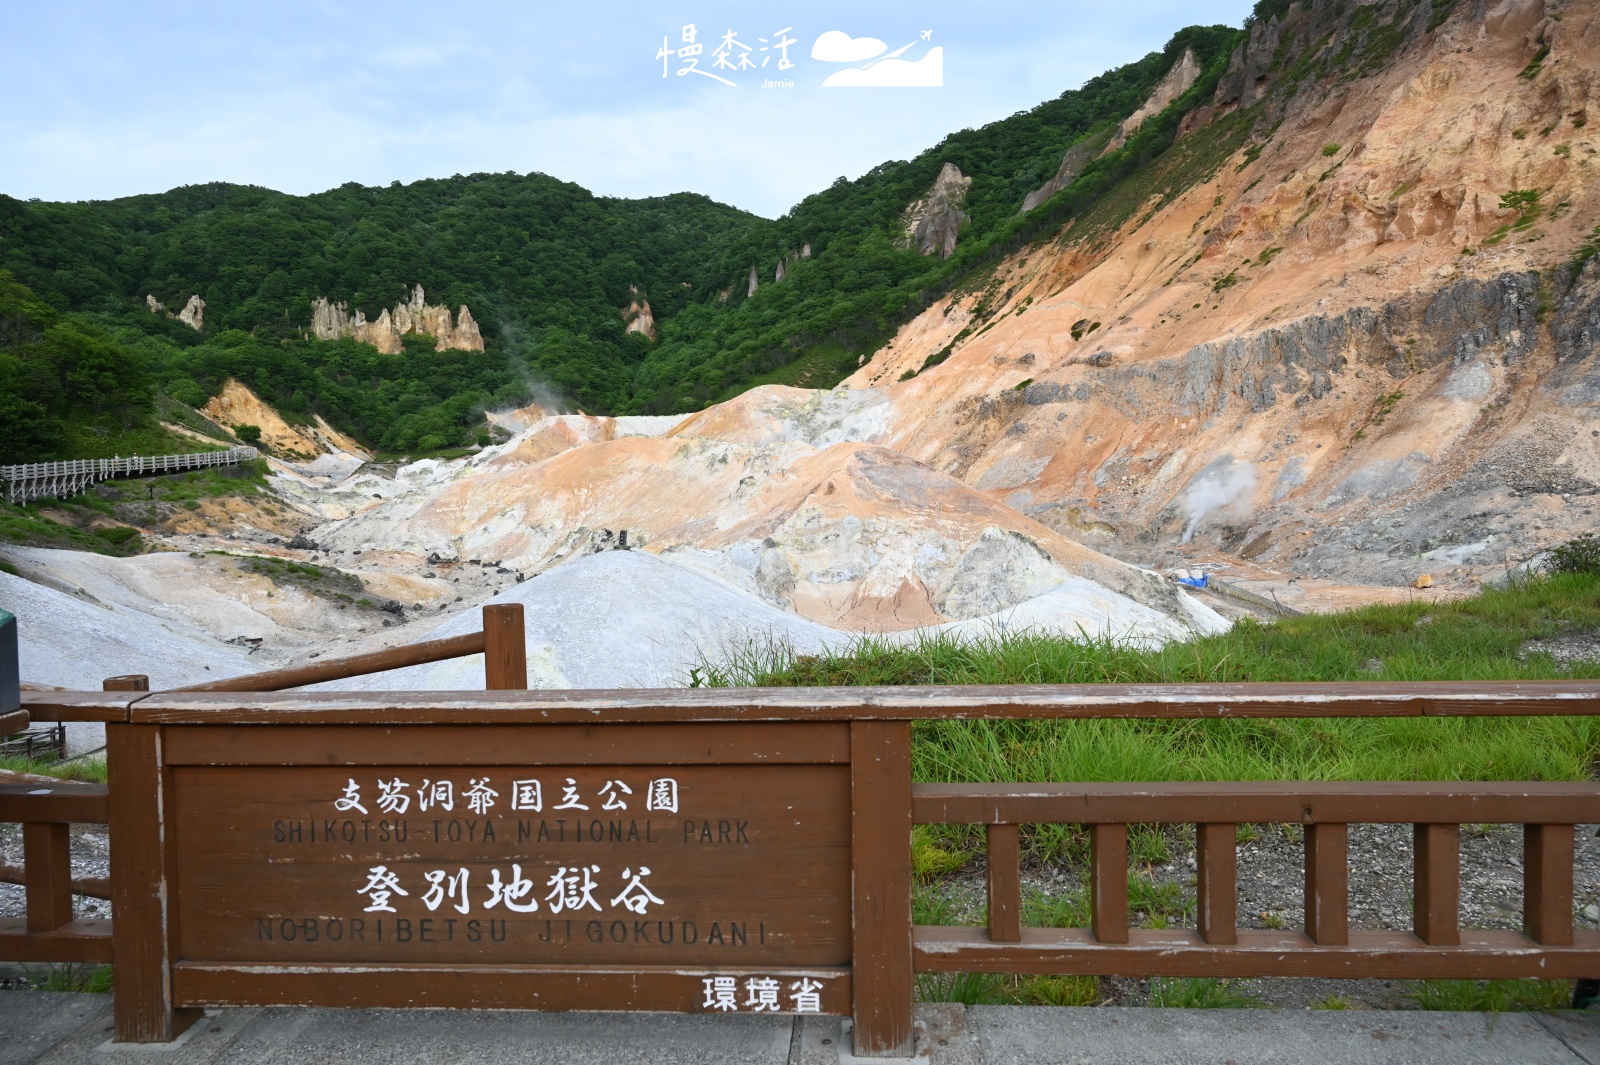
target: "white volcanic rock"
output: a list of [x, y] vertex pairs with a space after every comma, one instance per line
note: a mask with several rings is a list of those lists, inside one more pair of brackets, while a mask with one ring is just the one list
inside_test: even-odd
[[[524, 603], [530, 688], [680, 687], [688, 682], [690, 669], [705, 659], [717, 660], [745, 648], [778, 641], [807, 654], [848, 643], [850, 636], [770, 606], [705, 575], [642, 552], [612, 550], [579, 558], [495, 596], [489, 603]], [[479, 655], [316, 686], [324, 690], [480, 690], [484, 687], [483, 656]], [[480, 630], [481, 612], [474, 608], [457, 615], [418, 639], [438, 639]]]
[[629, 534], [629, 545], [671, 556], [779, 607], [838, 629], [897, 630], [970, 618], [1010, 608], [1073, 577], [1085, 578], [1183, 620], [1187, 618], [1168, 583], [1075, 543], [945, 474], [882, 447], [840, 437], [877, 436], [882, 411], [871, 395], [782, 389], [715, 409], [682, 423], [667, 437], [617, 437], [615, 423], [575, 415], [544, 420], [504, 445], [486, 450], [469, 463], [406, 466], [391, 479], [365, 473], [338, 487], [331, 497], [346, 500], [349, 513], [311, 533], [314, 540], [339, 551], [393, 550], [419, 557], [477, 558], [536, 574]]
[[17, 616], [20, 674], [24, 683], [98, 692], [105, 677], [128, 674], [148, 674], [153, 689], [174, 687], [247, 673], [263, 668], [240, 652], [190, 632], [175, 631], [166, 621], [150, 613], [85, 600], [0, 571], [0, 605]]
[[[493, 597], [489, 603], [524, 603], [529, 684], [535, 688], [673, 687], [689, 683], [692, 668], [781, 645], [796, 653], [807, 654], [846, 648], [858, 634], [804, 620], [696, 570], [644, 552], [609, 550], [575, 559]], [[1004, 611], [947, 626], [886, 634], [884, 639], [907, 643], [930, 631], [964, 637], [1027, 630], [1155, 646], [1194, 634], [1183, 622], [1084, 579], [1067, 577], [1036, 598]], [[322, 690], [472, 690], [484, 687], [482, 655], [319, 685]], [[476, 607], [455, 616], [417, 639], [438, 639], [478, 631], [482, 614]], [[1205, 607], [1192, 603], [1194, 623], [1203, 631], [1218, 631], [1226, 625]]]

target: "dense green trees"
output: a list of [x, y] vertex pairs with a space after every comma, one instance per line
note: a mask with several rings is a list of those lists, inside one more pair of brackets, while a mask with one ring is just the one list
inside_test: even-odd
[[[354, 184], [299, 198], [259, 188], [212, 184], [106, 202], [45, 203], [0, 197], [0, 268], [11, 271], [7, 300], [28, 302], [26, 338], [0, 341], [0, 419], [14, 426], [8, 453], [42, 453], [63, 417], [125, 418], [159, 388], [196, 406], [232, 374], [295, 419], [317, 414], [382, 451], [416, 451], [458, 445], [476, 437], [484, 408], [526, 401], [542, 383], [589, 412], [662, 412], [694, 409], [802, 358], [841, 375], [896, 327], [984, 263], [1046, 225], [1056, 226], [1173, 142], [1177, 118], [1167, 115], [1049, 204], [1019, 219], [1022, 198], [1053, 174], [1066, 147], [1121, 121], [1188, 47], [1211, 73], [1219, 71], [1239, 32], [1225, 27], [1192, 27], [1177, 34], [1167, 47], [1031, 109], [975, 130], [961, 130], [911, 160], [886, 162], [854, 181], [840, 180], [770, 221], [690, 193], [640, 200], [607, 199], [545, 175], [477, 174], [372, 189]], [[468, 305], [486, 337], [486, 353], [433, 352], [428, 342], [410, 337], [402, 355], [382, 356], [364, 344], [307, 340], [312, 300], [322, 295], [374, 316], [422, 283], [431, 302]], [[966, 208], [972, 218], [952, 259], [927, 258], [901, 245], [901, 218], [947, 161], [973, 179]], [[146, 294], [176, 308], [196, 292], [206, 300], [204, 335], [145, 309]], [[656, 342], [626, 332], [621, 312], [635, 287], [648, 297], [661, 334]], [[745, 295], [752, 264], [762, 283], [753, 298]], [[774, 284], [780, 258], [789, 276]], [[808, 243], [812, 257], [790, 261]]]
[[109, 431], [126, 430], [148, 419], [154, 388], [140, 358], [98, 328], [73, 319], [65, 320], [4, 271], [0, 271], [0, 465], [56, 458], [74, 426]]

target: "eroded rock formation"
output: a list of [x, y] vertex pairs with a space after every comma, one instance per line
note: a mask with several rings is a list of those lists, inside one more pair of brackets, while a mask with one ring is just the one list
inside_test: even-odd
[[1104, 150], [1108, 153], [1122, 146], [1130, 136], [1138, 130], [1146, 120], [1160, 113], [1176, 100], [1194, 84], [1200, 73], [1200, 67], [1192, 50], [1185, 49], [1184, 53], [1161, 80], [1141, 107], [1121, 123]]
[[927, 195], [908, 206], [902, 220], [905, 243], [924, 255], [938, 254], [947, 259], [956, 249], [961, 226], [971, 218], [962, 210], [972, 178], [963, 176], [959, 168], [947, 162], [942, 167]]
[[197, 331], [203, 331], [203, 316], [206, 303], [198, 294], [191, 295], [182, 310], [176, 314], [168, 311], [164, 304], [152, 294], [146, 294], [146, 303], [152, 314], [163, 314], [178, 321]]
[[626, 326], [625, 333], [640, 333], [653, 341], [657, 335], [653, 315], [648, 301], [639, 291], [637, 287], [629, 285], [631, 298], [629, 304], [622, 313]]
[[484, 345], [479, 328], [466, 305], [461, 305], [453, 322], [448, 306], [426, 304], [423, 286], [419, 284], [414, 287], [409, 301], [398, 302], [393, 309], [384, 308], [376, 319], [368, 321], [360, 308], [351, 314], [346, 302], [333, 303], [323, 296], [312, 300], [312, 334], [321, 339], [332, 340], [348, 337], [373, 345], [384, 354], [399, 354], [403, 349], [402, 336], [409, 332], [436, 338], [435, 350], [484, 351]]
[[1103, 153], [1109, 136], [1104, 132], [1084, 138], [1067, 149], [1055, 175], [1041, 187], [1027, 194], [1019, 213], [1026, 213], [1045, 201], [1070, 184], [1090, 161]]

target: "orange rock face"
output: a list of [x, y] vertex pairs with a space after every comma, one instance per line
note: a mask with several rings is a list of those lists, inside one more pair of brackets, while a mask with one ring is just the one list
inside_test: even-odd
[[[1198, 183], [1179, 182], [1186, 145], [1227, 134], [1226, 125], [1195, 129], [1157, 164], [1148, 199], [1110, 229], [1093, 220], [1004, 261], [986, 289], [939, 303], [906, 325], [846, 383], [882, 398], [876, 443], [922, 462], [1056, 530], [1123, 557], [1158, 563], [1218, 551], [1280, 567], [1402, 587], [1426, 569], [1439, 581], [1465, 581], [1595, 525], [1588, 503], [1600, 488], [1600, 359], [1600, 276], [1595, 265], [1574, 281], [1563, 264], [1599, 220], [1600, 4], [1570, 4], [1553, 19], [1542, 2], [1503, 2], [1478, 19], [1468, 10], [1396, 52], [1379, 74], [1306, 90]], [[1538, 190], [1538, 208], [1501, 207], [1502, 197], [1514, 190]], [[1538, 48], [1549, 47], [1541, 69], [1526, 77]], [[1233, 498], [1216, 499], [1225, 482], [1237, 485]]]

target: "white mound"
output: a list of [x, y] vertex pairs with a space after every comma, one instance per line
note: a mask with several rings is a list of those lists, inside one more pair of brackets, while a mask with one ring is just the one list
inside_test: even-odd
[[[640, 551], [609, 551], [583, 557], [553, 569], [488, 601], [524, 603], [530, 687], [542, 688], [672, 687], [687, 684], [691, 669], [704, 660], [721, 661], [744, 650], [782, 643], [802, 654], [846, 647], [855, 634], [817, 624], [772, 606], [697, 569]], [[1194, 630], [1172, 617], [1087, 580], [1072, 578], [1018, 607], [957, 623], [879, 635], [887, 641], [910, 641], [926, 631], [973, 637], [1024, 630], [1075, 637], [1108, 638], [1150, 647], [1227, 627], [1212, 611], [1194, 603]], [[480, 655], [319, 685], [324, 690], [478, 690], [484, 686], [483, 659]], [[482, 623], [477, 609], [462, 612], [417, 639], [437, 639], [474, 632]]]
[[1177, 598], [1178, 607], [1189, 617], [1189, 627], [1172, 616], [1111, 591], [1092, 581], [1070, 576], [1051, 590], [1006, 610], [922, 630], [964, 638], [1027, 632], [1095, 640], [1106, 639], [1141, 647], [1156, 648], [1170, 641], [1227, 630], [1228, 623], [1207, 606], [1182, 593]]
[[220, 645], [174, 632], [155, 616], [125, 608], [109, 609], [0, 571], [0, 605], [17, 616], [21, 680], [28, 683], [98, 692], [105, 677], [128, 674], [148, 674], [152, 689], [170, 688], [257, 671], [262, 667], [242, 654]]
[[[690, 669], [704, 658], [716, 660], [753, 643], [783, 642], [804, 653], [847, 644], [849, 635], [778, 609], [695, 570], [640, 551], [609, 551], [578, 558], [501, 593], [488, 603], [521, 602], [525, 607], [529, 684], [536, 688], [680, 687], [688, 682]], [[479, 655], [320, 685], [323, 690], [481, 690], [484, 684], [483, 657]], [[417, 640], [436, 639], [469, 633], [481, 627], [481, 612], [471, 609], [455, 616]]]

